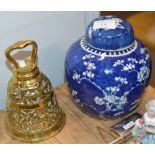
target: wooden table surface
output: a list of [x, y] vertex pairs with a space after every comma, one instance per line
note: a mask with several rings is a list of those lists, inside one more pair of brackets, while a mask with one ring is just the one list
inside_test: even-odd
[[[64, 84], [54, 89], [60, 106], [62, 107], [66, 114], [66, 123], [63, 129], [55, 136], [47, 140], [39, 142], [40, 143], [53, 143], [57, 144], [61, 143], [65, 143], [69, 144], [74, 143], [93, 143], [97, 144], [98, 143], [102, 144], [105, 143], [109, 143], [115, 139], [117, 137], [110, 132], [110, 127], [114, 124], [120, 121], [122, 119], [120, 119], [98, 120], [90, 117], [85, 114], [78, 109], [77, 106], [74, 105], [73, 100], [68, 90], [67, 86]], [[25, 142], [20, 142], [15, 140], [8, 136], [8, 134], [6, 133], [4, 124], [5, 112], [3, 109], [1, 112], [0, 110], [0, 143], [23, 143]], [[133, 112], [137, 111], [141, 113], [143, 113], [145, 109], [144, 105], [147, 101], [151, 99], [155, 99], [155, 89], [150, 86], [145, 90], [144, 96], [143, 94], [142, 99], [142, 100], [139, 107]]]

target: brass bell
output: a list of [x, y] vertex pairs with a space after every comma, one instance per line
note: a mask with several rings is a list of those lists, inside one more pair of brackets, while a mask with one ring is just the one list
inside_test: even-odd
[[[5, 52], [7, 58], [12, 64], [14, 68], [14, 74], [8, 84], [7, 95], [6, 118], [6, 128], [9, 135], [16, 139], [23, 141], [28, 141], [30, 142], [43, 140], [58, 133], [63, 127], [65, 123], [65, 115], [61, 108], [58, 105], [56, 98], [53, 93], [52, 85], [48, 78], [41, 72], [37, 66], [37, 45], [35, 41], [27, 40], [29, 41], [20, 41], [11, 46], [7, 48], [6, 53]], [[30, 45], [32, 46], [32, 51], [31, 58], [26, 61], [23, 60], [18, 62], [11, 54], [11, 52], [17, 49], [21, 49], [26, 47]]]

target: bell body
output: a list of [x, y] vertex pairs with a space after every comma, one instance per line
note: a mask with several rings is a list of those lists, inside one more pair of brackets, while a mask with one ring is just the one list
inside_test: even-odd
[[84, 36], [73, 44], [68, 51], [65, 62], [65, 70], [66, 80], [69, 88], [75, 100], [75, 103], [85, 112], [90, 115], [94, 117], [100, 118], [109, 117], [109, 118], [118, 117], [127, 114], [137, 107], [145, 88], [148, 85], [151, 71], [151, 61], [150, 56], [146, 48], [141, 42], [134, 38], [133, 30], [131, 26], [128, 22], [114, 16], [104, 16], [96, 19], [90, 23]]
[[7, 95], [7, 101], [6, 112], [7, 110], [6, 119], [6, 125], [8, 133], [14, 138], [23, 141], [30, 141], [30, 142], [43, 140], [52, 136], [53, 136], [61, 130], [64, 125], [65, 121], [65, 115], [61, 109], [58, 105], [55, 95], [54, 95], [51, 83], [47, 77], [42, 73], [40, 72], [37, 66], [31, 69], [27, 68], [20, 68], [16, 70], [14, 74], [10, 80], [8, 84]]

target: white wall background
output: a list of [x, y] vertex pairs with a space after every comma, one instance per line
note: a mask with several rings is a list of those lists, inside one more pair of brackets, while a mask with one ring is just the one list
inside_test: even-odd
[[51, 80], [54, 87], [64, 82], [64, 61], [67, 50], [71, 44], [83, 35], [85, 31], [86, 26], [91, 20], [100, 14], [97, 12], [0, 12], [0, 54], [0, 109], [5, 108], [6, 97], [7, 89], [7, 83], [13, 73], [7, 68], [6, 63], [6, 59], [4, 53], [6, 48], [16, 42], [20, 40], [30, 40], [28, 39], [35, 40], [38, 44], [38, 55], [39, 59], [38, 64], [40, 68], [48, 77]]

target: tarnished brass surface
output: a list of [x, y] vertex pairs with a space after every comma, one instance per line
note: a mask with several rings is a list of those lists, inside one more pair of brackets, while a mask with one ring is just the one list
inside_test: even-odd
[[[57, 101], [53, 92], [52, 86], [50, 81], [44, 74], [40, 72], [37, 66], [36, 58], [37, 54], [37, 46], [36, 42], [28, 40], [29, 41], [21, 41], [9, 47], [6, 51], [6, 56], [9, 61], [13, 64], [14, 68], [14, 74], [10, 80], [8, 84], [7, 95], [7, 104], [6, 108], [7, 112], [6, 121], [6, 127], [9, 135], [13, 136], [12, 137], [22, 141], [39, 141], [53, 136], [61, 130], [65, 123], [65, 115], [61, 108], [59, 108]], [[11, 52], [16, 49], [21, 49], [29, 45], [32, 45], [32, 55], [30, 60], [26, 62], [24, 66], [21, 68], [17, 61], [11, 56]]]

